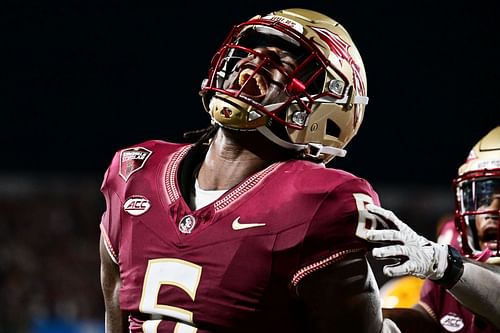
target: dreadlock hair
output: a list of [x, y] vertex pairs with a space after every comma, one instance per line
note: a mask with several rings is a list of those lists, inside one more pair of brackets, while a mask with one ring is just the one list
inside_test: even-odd
[[208, 144], [215, 135], [220, 126], [216, 124], [212, 124], [206, 128], [202, 129], [194, 130], [183, 133], [183, 138], [190, 143], [194, 143], [193, 147], [198, 147], [205, 144]]
[[[193, 148], [197, 148], [204, 145], [208, 145], [210, 141], [215, 135], [217, 131], [221, 126], [217, 124], [211, 124], [211, 125], [203, 129], [188, 131], [183, 133], [183, 137], [186, 141], [190, 143], [194, 143]], [[298, 159], [307, 160], [316, 163], [322, 163], [323, 161], [319, 158], [304, 155], [304, 153], [291, 150], [284, 150], [281, 148], [285, 152], [283, 155], [285, 159]]]

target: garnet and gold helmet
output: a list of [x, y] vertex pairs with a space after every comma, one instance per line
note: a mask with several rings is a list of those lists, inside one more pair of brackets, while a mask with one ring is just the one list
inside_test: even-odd
[[335, 156], [345, 156], [344, 148], [357, 132], [363, 118], [365, 106], [368, 102], [365, 69], [357, 49], [346, 30], [337, 22], [329, 17], [314, 11], [302, 9], [287, 9], [274, 12], [264, 16], [257, 16], [234, 27], [213, 58], [207, 79], [203, 82], [201, 92], [204, 106], [214, 122], [228, 129], [259, 131], [270, 140], [283, 147], [301, 152], [305, 156], [313, 157], [326, 163]]
[[492, 130], [473, 147], [466, 161], [459, 169], [458, 174], [453, 183], [456, 195], [456, 201], [455, 224], [461, 235], [461, 244], [464, 254], [476, 257], [485, 251], [491, 252], [490, 262], [500, 261], [500, 238], [499, 227], [500, 205], [500, 125]]

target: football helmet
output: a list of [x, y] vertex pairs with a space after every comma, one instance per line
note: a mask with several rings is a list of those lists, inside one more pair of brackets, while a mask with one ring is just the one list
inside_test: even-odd
[[381, 306], [384, 308], [411, 308], [418, 303], [420, 296], [420, 292], [425, 281], [426, 280], [413, 276], [403, 276], [401, 277], [393, 278], [382, 285], [380, 292]]
[[258, 131], [275, 143], [285, 148], [295, 150], [326, 163], [335, 156], [345, 156], [344, 148], [357, 132], [363, 118], [365, 106], [368, 102], [366, 74], [362, 60], [357, 49], [346, 30], [336, 20], [317, 12], [304, 9], [285, 9], [262, 16], [257, 16], [233, 28], [212, 60], [207, 79], [203, 81], [200, 93], [206, 111], [211, 115], [212, 121], [223, 127], [235, 130]]
[[463, 253], [476, 258], [486, 251], [491, 253], [490, 261], [495, 263], [500, 262], [500, 238], [499, 227], [500, 205], [500, 125], [492, 130], [474, 146], [465, 162], [458, 170], [458, 176], [454, 179], [453, 184], [456, 196], [455, 224], [461, 235], [461, 245]]

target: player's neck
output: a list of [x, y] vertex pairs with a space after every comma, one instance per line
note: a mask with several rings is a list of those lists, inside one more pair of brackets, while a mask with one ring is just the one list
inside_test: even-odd
[[198, 174], [198, 180], [201, 188], [207, 190], [215, 190], [228, 189], [233, 187], [251, 175], [265, 168], [273, 162], [265, 159], [246, 148], [241, 143], [241, 139], [223, 130], [219, 130], [213, 139]]

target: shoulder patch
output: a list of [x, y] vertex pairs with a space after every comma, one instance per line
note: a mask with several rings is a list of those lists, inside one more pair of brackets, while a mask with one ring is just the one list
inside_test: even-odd
[[456, 314], [450, 312], [441, 318], [440, 321], [441, 324], [447, 331], [452, 332], [456, 332], [460, 330], [464, 327], [464, 323], [461, 317], [460, 317]]
[[120, 152], [120, 157], [119, 174], [126, 182], [132, 174], [141, 169], [145, 164], [147, 160], [152, 153], [152, 151], [142, 147], [135, 147], [131, 148], [125, 149]]

